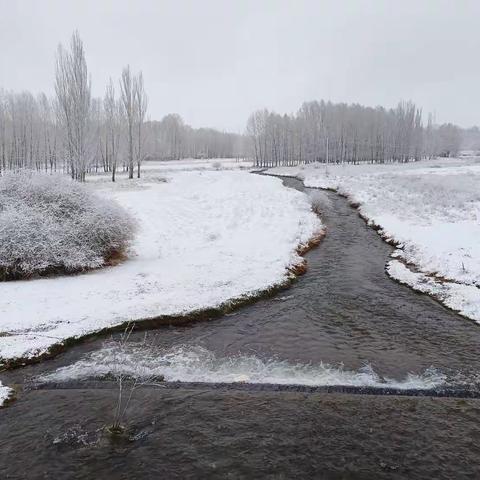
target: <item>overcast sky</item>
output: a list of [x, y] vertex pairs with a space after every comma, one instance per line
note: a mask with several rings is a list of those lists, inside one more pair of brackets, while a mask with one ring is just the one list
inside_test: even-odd
[[412, 100], [424, 108], [424, 112], [435, 111], [438, 122], [451, 121], [464, 127], [480, 123], [480, 0], [334, 0], [330, 1], [202, 0], [149, 1], [92, 0], [0, 0], [0, 87], [10, 90], [53, 93], [54, 57], [58, 42], [68, 43], [73, 30], [78, 29], [85, 45], [87, 61], [95, 95], [102, 96], [109, 76], [117, 79], [124, 64], [143, 71], [149, 100], [149, 117], [156, 120], [171, 112], [177, 112], [191, 125], [243, 131], [248, 116], [253, 110], [266, 107], [281, 112], [295, 112], [304, 100], [322, 99], [375, 105], [394, 106], [399, 99]]

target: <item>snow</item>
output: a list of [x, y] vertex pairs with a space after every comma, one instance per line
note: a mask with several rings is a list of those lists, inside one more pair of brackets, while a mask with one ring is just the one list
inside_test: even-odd
[[[191, 159], [155, 161], [151, 160], [143, 162], [141, 166], [141, 174], [159, 173], [166, 174], [182, 171], [199, 171], [224, 170], [253, 170], [253, 162], [249, 160], [230, 158], [220, 158], [216, 159]], [[111, 173], [100, 172], [90, 176], [89, 181], [103, 181], [107, 182], [111, 181]], [[125, 172], [118, 171], [116, 176], [121, 177], [126, 175]]]
[[410, 286], [417, 291], [431, 295], [440, 300], [444, 305], [473, 320], [480, 321], [479, 310], [480, 307], [479, 290], [478, 286], [440, 280], [420, 272], [413, 271], [400, 261], [392, 260], [387, 265], [387, 273], [393, 278], [402, 283]]
[[401, 282], [439, 299], [447, 306], [480, 323], [480, 158], [460, 159], [439, 159], [406, 164], [370, 165], [326, 165], [315, 164], [310, 166], [272, 169], [269, 173], [298, 176], [309, 187], [328, 188], [335, 189], [347, 196], [352, 203], [358, 204], [361, 214], [373, 224], [380, 226], [382, 237], [399, 243], [387, 268], [389, 275]]
[[153, 170], [166, 172], [171, 171], [211, 170], [212, 168], [216, 170], [219, 166], [223, 170], [251, 169], [253, 165], [252, 161], [243, 159], [227, 158], [220, 158], [216, 159], [187, 159], [168, 161], [152, 161], [144, 162], [142, 166], [142, 170]]
[[149, 169], [142, 180], [120, 180], [114, 184], [106, 182], [90, 182], [96, 192], [106, 198], [117, 200], [140, 223], [130, 258], [120, 265], [73, 276], [0, 283], [0, 358], [8, 360], [38, 356], [67, 338], [76, 338], [129, 321], [135, 321], [165, 315], [179, 315], [221, 305], [232, 300], [254, 295], [275, 285], [285, 283], [289, 274], [287, 268], [301, 261], [295, 250], [321, 230], [321, 222], [312, 211], [306, 195], [283, 186], [281, 180], [237, 171], [170, 171]]
[[3, 385], [1, 381], [0, 382], [0, 407], [12, 396], [13, 392], [13, 390], [9, 387]]

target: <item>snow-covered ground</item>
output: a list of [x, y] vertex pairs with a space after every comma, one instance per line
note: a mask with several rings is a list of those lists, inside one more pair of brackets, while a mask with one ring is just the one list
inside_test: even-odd
[[349, 166], [345, 165], [326, 165], [315, 164], [303, 167], [279, 168], [269, 170], [272, 174], [299, 176], [307, 187], [332, 188], [347, 196], [354, 203], [359, 204], [360, 213], [371, 222], [381, 227], [383, 237], [399, 242], [399, 246], [387, 266], [388, 273], [397, 280], [438, 298], [447, 306], [480, 323], [480, 158], [460, 159], [440, 159], [406, 164]]
[[126, 322], [166, 315], [179, 315], [221, 305], [232, 300], [254, 295], [287, 280], [289, 267], [301, 261], [295, 250], [321, 230], [321, 222], [313, 212], [306, 195], [283, 186], [280, 180], [237, 171], [215, 171], [210, 167], [210, 171], [175, 171], [164, 168], [145, 168], [142, 180], [119, 179], [114, 185], [110, 182], [90, 182], [91, 188], [108, 198], [114, 198], [139, 221], [139, 230], [129, 259], [120, 265], [79, 275], [0, 283], [0, 357], [3, 361], [37, 356], [67, 339], [81, 336]]
[[[190, 159], [159, 161], [146, 161], [141, 164], [141, 175], [148, 175], [153, 172], [167, 174], [182, 171], [191, 171], [246, 170], [253, 170], [253, 163], [251, 160], [230, 158], [220, 158], [216, 159]], [[110, 181], [111, 173], [99, 172], [88, 177], [90, 181]], [[121, 169], [116, 174], [121, 179], [127, 175]], [[137, 174], [136, 165], [135, 167], [135, 177]]]
[[187, 159], [168, 161], [147, 161], [142, 164], [142, 169], [149, 170], [173, 171], [186, 170], [190, 171], [195, 170], [206, 170], [219, 169], [226, 170], [249, 169], [253, 167], [252, 161], [244, 159], [226, 158], [219, 158], [217, 159]]

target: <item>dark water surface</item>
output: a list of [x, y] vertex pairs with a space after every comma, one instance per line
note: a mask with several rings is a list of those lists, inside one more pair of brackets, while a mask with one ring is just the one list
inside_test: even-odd
[[[296, 391], [211, 385], [168, 384], [157, 388], [142, 388], [136, 392], [128, 415], [129, 437], [113, 443], [101, 428], [111, 420], [116, 390], [107, 383], [96, 385], [77, 379], [68, 385], [53, 384], [20, 393], [18, 401], [0, 412], [0, 478], [395, 478], [480, 478], [480, 400], [472, 399], [358, 395]], [[342, 381], [341, 371], [360, 372], [367, 365], [382, 379], [404, 380], [409, 373], [421, 376], [431, 368], [469, 387], [480, 370], [480, 328], [426, 297], [390, 280], [383, 270], [391, 250], [342, 198], [329, 192], [309, 192], [317, 197], [327, 234], [321, 245], [306, 255], [309, 271], [289, 289], [222, 318], [183, 327], [168, 327], [152, 332], [159, 358], [174, 351], [172, 380], [213, 381], [224, 378], [230, 369], [253, 371], [246, 381], [279, 378], [287, 384], [292, 366], [299, 366], [308, 381], [326, 373], [317, 365], [328, 365], [327, 374]], [[97, 362], [107, 350], [98, 339], [75, 347], [53, 360], [2, 375], [4, 383], [15, 383], [67, 366], [93, 353]], [[299, 181], [285, 180], [288, 185], [299, 189]], [[134, 342], [143, 337], [143, 332], [131, 336]], [[133, 355], [143, 355], [140, 347]], [[197, 355], [192, 364], [191, 351]]]

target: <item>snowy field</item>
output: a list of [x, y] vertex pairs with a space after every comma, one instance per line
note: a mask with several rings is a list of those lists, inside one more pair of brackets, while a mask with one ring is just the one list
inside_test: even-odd
[[0, 357], [3, 361], [38, 356], [56, 344], [132, 320], [140, 320], [165, 315], [180, 315], [211, 307], [217, 307], [232, 300], [251, 296], [287, 280], [289, 267], [301, 261], [295, 250], [321, 230], [320, 220], [312, 211], [306, 195], [283, 186], [280, 180], [237, 171], [231, 165], [218, 172], [212, 165], [215, 161], [205, 162], [185, 162], [177, 170], [151, 164], [145, 169], [143, 179], [129, 181], [120, 176], [116, 183], [89, 180], [91, 188], [107, 198], [114, 198], [130, 212], [139, 223], [139, 230], [129, 259], [120, 265], [77, 275], [0, 283]]
[[[230, 158], [219, 158], [217, 159], [189, 159], [162, 161], [144, 161], [141, 167], [141, 175], [153, 173], [160, 173], [167, 174], [182, 171], [193, 171], [244, 170], [248, 171], [253, 169], [253, 162], [249, 160]], [[111, 173], [99, 172], [90, 176], [89, 181], [111, 181]], [[122, 179], [127, 174], [120, 169], [117, 172], [117, 176]], [[135, 178], [137, 175], [137, 170], [135, 165]]]
[[385, 238], [399, 242], [398, 246], [387, 266], [388, 275], [420, 291], [432, 295], [440, 300], [447, 306], [480, 323], [480, 157], [456, 159], [441, 159], [405, 164], [383, 165], [332, 165], [314, 164], [309, 166], [271, 169], [272, 174], [299, 176], [308, 187], [330, 188], [337, 190], [359, 206], [361, 214], [372, 223], [381, 227], [381, 233]]
[[219, 158], [217, 159], [186, 159], [170, 161], [152, 161], [144, 162], [142, 168], [146, 170], [160, 170], [166, 172], [171, 171], [186, 170], [190, 171], [195, 170], [203, 170], [220, 169], [224, 170], [251, 169], [253, 165], [252, 161], [243, 159], [227, 158]]

